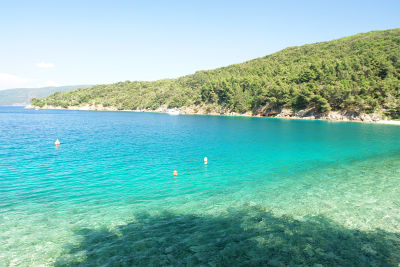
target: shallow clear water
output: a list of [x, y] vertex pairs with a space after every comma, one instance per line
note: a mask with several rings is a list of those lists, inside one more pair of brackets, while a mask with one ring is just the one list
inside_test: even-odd
[[[249, 265], [278, 266], [299, 264], [304, 265], [399, 265], [400, 258], [400, 126], [276, 119], [155, 114], [151, 113], [33, 110], [16, 107], [0, 107], [0, 266], [95, 265], [115, 266], [148, 265], [202, 265], [216, 266]], [[58, 149], [53, 144], [58, 137], [62, 144]], [[178, 174], [176, 180], [171, 173], [176, 169]], [[203, 159], [208, 156], [208, 164], [204, 166]]]

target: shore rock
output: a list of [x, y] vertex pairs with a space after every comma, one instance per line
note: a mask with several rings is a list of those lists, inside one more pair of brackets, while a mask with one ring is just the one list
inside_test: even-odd
[[[312, 109], [306, 109], [295, 112], [293, 110], [284, 108], [273, 110], [268, 110], [262, 109], [251, 112], [241, 113], [234, 112], [225, 108], [217, 106], [194, 105], [177, 108], [181, 114], [215, 115], [235, 116], [256, 117], [270, 117], [294, 119], [322, 120], [339, 121], [356, 121], [369, 123], [400, 124], [398, 121], [390, 121], [386, 119], [382, 119], [382, 115], [378, 113], [368, 114], [363, 113], [361, 114], [354, 111], [332, 111], [328, 113], [319, 113]], [[84, 110], [107, 111], [118, 111], [118, 108], [114, 107], [105, 107], [102, 105], [69, 106], [66, 108], [59, 106], [46, 105], [42, 107], [29, 105], [24, 108], [31, 109], [39, 108], [42, 109], [55, 109], [60, 110], [64, 109], [71, 110]], [[166, 113], [168, 108], [166, 105], [153, 110], [149, 109], [125, 110], [120, 111], [146, 112], [151, 112]]]

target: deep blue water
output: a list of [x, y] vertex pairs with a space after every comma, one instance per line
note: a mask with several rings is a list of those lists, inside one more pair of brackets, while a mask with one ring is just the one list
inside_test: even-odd
[[[27, 110], [20, 107], [0, 107], [0, 265], [21, 266], [86, 264], [91, 265], [189, 265], [272, 264], [271, 259], [281, 264], [308, 263], [334, 264], [377, 263], [397, 266], [400, 255], [400, 126], [355, 123], [214, 116], [178, 115], [148, 113], [45, 110]], [[336, 231], [348, 237], [342, 247], [349, 247], [347, 254], [340, 255], [330, 243], [343, 242], [337, 235], [320, 246], [320, 254], [317, 245], [305, 238], [327, 241], [323, 231]], [[382, 240], [392, 240], [390, 244], [383, 242], [371, 243], [378, 228], [386, 234]], [[298, 233], [300, 242], [292, 243], [292, 235], [285, 235], [288, 230]], [[249, 243], [241, 244], [242, 240], [252, 240], [257, 250], [248, 249]], [[358, 231], [367, 235], [359, 240], [351, 232]], [[235, 236], [216, 247], [226, 236]], [[62, 142], [58, 148], [53, 145], [57, 138]], [[347, 241], [349, 240], [360, 243], [360, 248]], [[299, 229], [292, 225], [292, 220], [300, 224]], [[208, 156], [208, 165], [203, 164], [204, 156]], [[265, 230], [280, 226], [280, 231]], [[179, 171], [176, 178], [171, 174], [175, 170]], [[130, 248], [129, 252], [121, 252], [122, 248]], [[256, 232], [249, 231], [255, 228], [261, 228]]]

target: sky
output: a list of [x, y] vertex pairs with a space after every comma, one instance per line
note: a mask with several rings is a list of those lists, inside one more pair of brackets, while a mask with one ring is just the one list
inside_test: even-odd
[[195, 1], [127, 1], [117, 0], [101, 1], [79, 0], [57, 1], [40, 1], [0, 0], [0, 89], [65, 85], [110, 83], [129, 80], [154, 80], [166, 78], [173, 78], [203, 70], [229, 65], [264, 56], [288, 47], [323, 41], [327, 41], [359, 33], [400, 27], [400, 0], [360, 1], [339, 0], [331, 1], [277, 1], [260, 1], [252, 0], [234, 1], [203, 0]]

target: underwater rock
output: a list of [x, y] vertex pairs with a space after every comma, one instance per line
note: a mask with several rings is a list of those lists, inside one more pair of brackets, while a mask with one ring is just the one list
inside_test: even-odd
[[194, 252], [200, 252], [205, 251], [208, 249], [204, 246], [192, 246], [191, 245], [190, 250]]
[[197, 252], [199, 253], [195, 253], [194, 256], [201, 262], [207, 262], [209, 258], [209, 254], [204, 252]]
[[175, 262], [176, 261], [175, 257], [171, 254], [168, 254], [167, 257], [170, 262]]
[[361, 249], [362, 249], [363, 252], [367, 254], [374, 255], [378, 254], [377, 253], [371, 246], [370, 244], [364, 244]]
[[313, 257], [315, 254], [312, 249], [308, 248], [303, 251], [310, 257]]
[[325, 258], [332, 259], [339, 259], [339, 257], [335, 255], [331, 250], [330, 252], [325, 255], [327, 257]]
[[172, 247], [174, 246], [169, 246], [171, 247], [168, 247], [164, 250], [166, 254], [168, 254], [172, 252], [174, 248]]
[[271, 266], [282, 267], [280, 266], [285, 266], [282, 262], [275, 258], [270, 260], [269, 260], [267, 264]]

